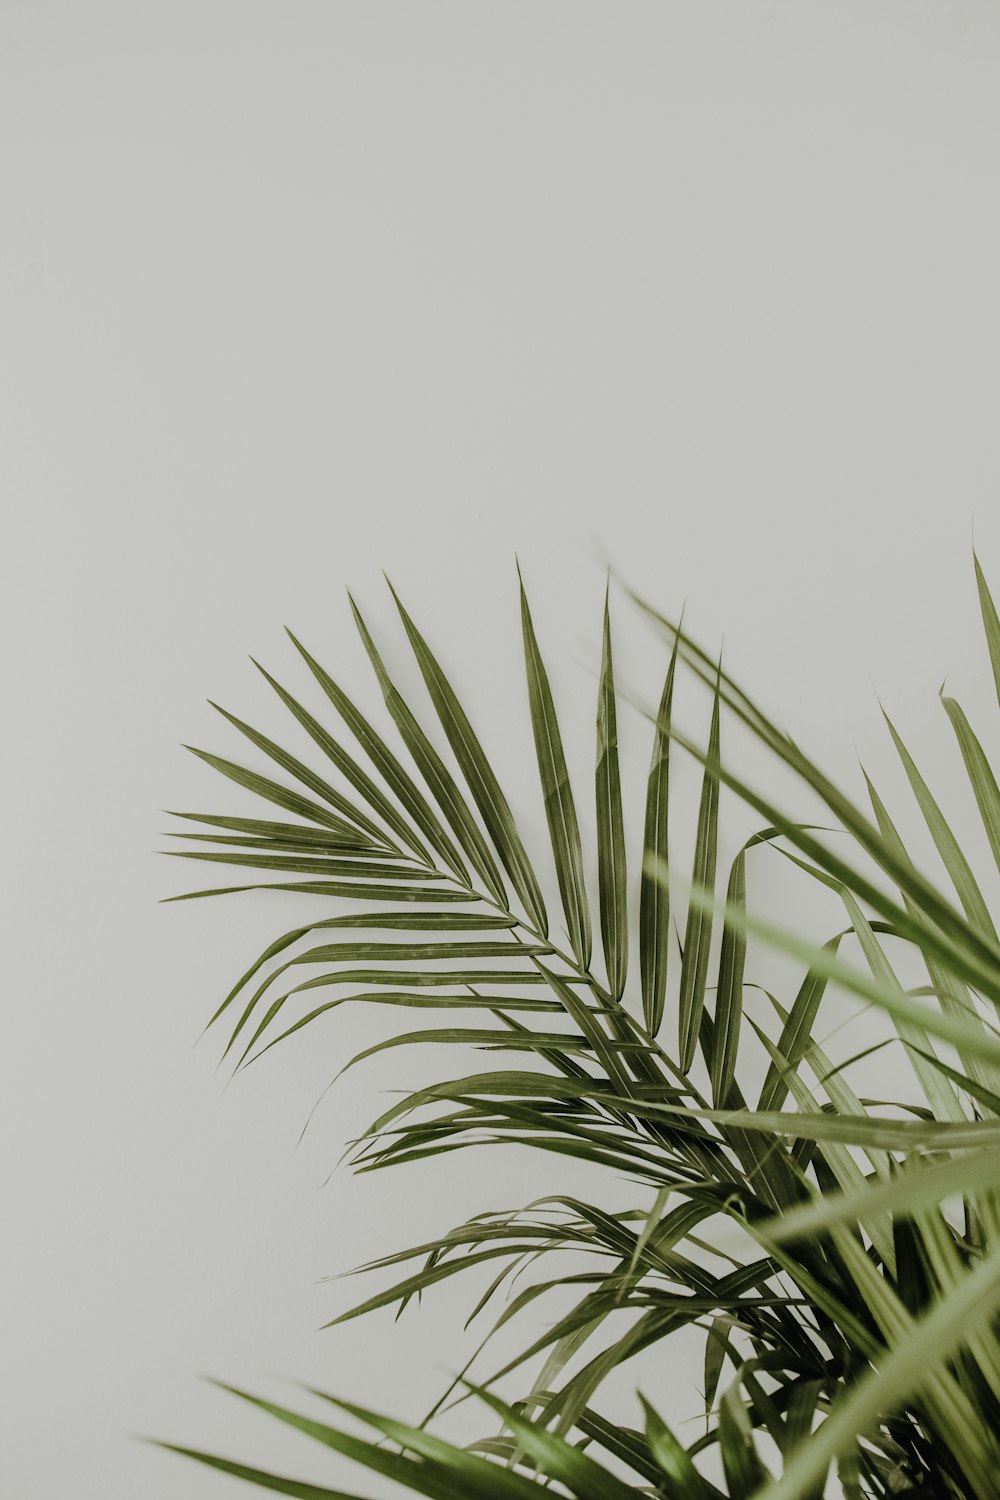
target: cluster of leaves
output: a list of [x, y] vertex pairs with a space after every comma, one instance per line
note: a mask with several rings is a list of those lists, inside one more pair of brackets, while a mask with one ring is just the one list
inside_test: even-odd
[[[426, 1497], [518, 1500], [545, 1487], [580, 1500], [620, 1500], [645, 1494], [700, 1500], [821, 1496], [833, 1473], [849, 1500], [912, 1493], [985, 1499], [998, 1495], [1000, 1441], [1000, 940], [971, 864], [898, 733], [888, 726], [947, 879], [937, 885], [917, 869], [872, 782], [869, 813], [854, 805], [681, 629], [636, 602], [669, 635], [670, 660], [651, 730], [638, 911], [629, 910], [611, 627], [606, 601], [597, 712], [597, 889], [603, 962], [596, 965], [583, 843], [550, 686], [522, 586], [524, 657], [538, 771], [561, 907], [556, 923], [487, 754], [434, 654], [397, 597], [396, 605], [452, 758], [447, 763], [394, 683], [359, 611], [353, 613], [402, 748], [391, 746], [308, 651], [292, 639], [343, 728], [331, 731], [267, 672], [263, 675], [329, 764], [328, 778], [230, 713], [226, 719], [283, 772], [281, 781], [197, 750], [212, 767], [280, 810], [285, 821], [184, 813], [204, 829], [184, 856], [280, 874], [271, 888], [330, 898], [336, 913], [285, 932], [245, 972], [215, 1013], [239, 1066], [349, 1001], [448, 1011], [445, 1024], [403, 1033], [380, 1045], [451, 1044], [519, 1054], [513, 1061], [418, 1089], [375, 1120], [354, 1149], [357, 1168], [372, 1171], [471, 1146], [516, 1142], [582, 1160], [639, 1184], [644, 1207], [626, 1215], [559, 1193], [514, 1212], [491, 1212], [372, 1264], [401, 1277], [346, 1316], [396, 1304], [478, 1265], [497, 1269], [475, 1312], [508, 1290], [498, 1325], [567, 1286], [576, 1303], [489, 1380], [455, 1383], [500, 1416], [500, 1434], [465, 1449], [346, 1403], [334, 1403], [374, 1431], [368, 1439], [249, 1396], [268, 1414]], [[704, 1331], [706, 1431], [687, 1444], [648, 1402], [635, 1429], [611, 1423], [599, 1411], [601, 1384], [637, 1353], [692, 1327]], [[844, 905], [844, 929], [816, 948], [760, 921], [746, 908], [747, 855], [762, 842], [775, 846]], [[914, 1095], [893, 1105], [861, 1097], [815, 1039], [819, 1014], [847, 994], [865, 1002], [908, 1063]], [[835, 845], [742, 780], [721, 754], [723, 721], [737, 721], [808, 788], [842, 836]], [[682, 935], [667, 880], [671, 756], [678, 745], [702, 766], [702, 787]], [[749, 937], [801, 959], [804, 978], [785, 1002], [766, 992], [770, 1029], [743, 1012]], [[985, 751], [958, 703], [943, 698], [991, 851], [1000, 869], [1000, 792]], [[703, 680], [713, 697], [706, 745], [679, 734], [672, 699], [680, 670]], [[718, 870], [720, 790], [737, 795], [764, 823], [723, 872]], [[327, 1500], [352, 1498], [201, 1453], [190, 1455], [281, 1494]], [[502, 1374], [542, 1361], [522, 1400], [503, 1405], [491, 1388]], [[1000, 622], [976, 564], [988, 648], [1000, 698]], [[559, 1272], [511, 1291], [514, 1273], [555, 1255]], [[896, 971], [917, 959], [928, 982], [908, 990]], [[762, 1049], [764, 1085], [745, 1060]], [[566, 1255], [580, 1255], [580, 1271], [566, 1275]]]

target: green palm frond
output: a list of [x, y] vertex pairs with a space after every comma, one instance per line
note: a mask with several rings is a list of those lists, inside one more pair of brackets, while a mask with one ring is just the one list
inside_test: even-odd
[[[688, 1500], [813, 1500], [834, 1472], [849, 1499], [906, 1494], [995, 1500], [1000, 1439], [1000, 942], [978, 863], [992, 851], [1000, 866], [1000, 792], [984, 748], [955, 700], [943, 699], [983, 825], [982, 849], [965, 849], [896, 726], [886, 721], [910, 793], [940, 862], [940, 882], [918, 869], [882, 796], [866, 775], [870, 814], [830, 780], [687, 633], [642, 604], [670, 641], [668, 672], [650, 721], [640, 847], [628, 849], [610, 601], [605, 597], [595, 736], [596, 848], [586, 850], [549, 679], [522, 581], [520, 599], [527, 695], [548, 848], [537, 862], [480, 740], [437, 656], [394, 590], [395, 605], [452, 760], [446, 760], [393, 679], [357, 606], [351, 608], [400, 748], [394, 750], [303, 645], [291, 638], [338, 722], [330, 725], [263, 673], [325, 763], [323, 775], [233, 714], [219, 712], [285, 779], [196, 750], [207, 764], [271, 807], [256, 817], [184, 813], [174, 855], [279, 876], [170, 899], [269, 887], [333, 900], [333, 913], [289, 927], [248, 966], [212, 1016], [226, 1031], [225, 1054], [244, 1067], [350, 1002], [443, 1012], [435, 1025], [403, 1028], [348, 1060], [349, 1068], [389, 1048], [434, 1044], [491, 1055], [485, 1066], [415, 1089], [374, 1120], [351, 1147], [356, 1171], [382, 1171], [458, 1150], [517, 1143], [631, 1182], [636, 1206], [625, 1213], [558, 1192], [523, 1208], [488, 1211], [420, 1245], [385, 1252], [362, 1270], [389, 1281], [332, 1323], [388, 1306], [404, 1309], [418, 1294], [472, 1271], [471, 1319], [486, 1324], [475, 1361], [514, 1319], [533, 1323], [523, 1349], [473, 1384], [465, 1371], [415, 1429], [341, 1402], [341, 1410], [376, 1434], [364, 1439], [251, 1396], [244, 1399], [338, 1453], [423, 1495], [522, 1497], [541, 1488], [587, 1500], [651, 1494]], [[705, 1332], [706, 1431], [683, 1439], [647, 1399], [634, 1429], [600, 1414], [601, 1387], [644, 1351], [694, 1327]], [[748, 876], [769, 847], [829, 894], [839, 930], [817, 942], [761, 920], [748, 902]], [[727, 720], [747, 730], [821, 805], [839, 840], [749, 783], [723, 755]], [[671, 807], [671, 758], [680, 748], [702, 769], [678, 965], [667, 965], [679, 868]], [[455, 1400], [480, 1402], [501, 1430], [464, 1450], [431, 1435], [429, 1420]], [[864, 1042], [833, 1059], [816, 1038], [821, 1018], [842, 1014], [844, 994], [869, 1010]], [[673, 700], [680, 677], [708, 688], [713, 702], [705, 746], [677, 729]], [[720, 861], [723, 798], [740, 799], [766, 825]], [[344, 1495], [201, 1454], [190, 1455], [277, 1493], [312, 1497]], [[802, 966], [793, 994], [772, 994], [751, 975], [769, 947]], [[905, 1096], [889, 1103], [865, 1097], [862, 1063], [884, 1049]], [[1000, 693], [1000, 624], [977, 560], [976, 575], [990, 659]], [[512, 1377], [529, 1381], [519, 1402], [501, 1404], [493, 1388]], [[537, 1310], [558, 1289], [561, 1309], [539, 1334]], [[544, 895], [551, 870], [561, 912], [552, 919]], [[916, 958], [928, 982], [908, 982]]]

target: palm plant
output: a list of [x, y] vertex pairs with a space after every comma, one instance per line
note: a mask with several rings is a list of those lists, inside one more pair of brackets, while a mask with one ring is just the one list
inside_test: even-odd
[[[583, 1500], [620, 1500], [645, 1494], [703, 1500], [821, 1496], [835, 1468], [846, 1496], [997, 1496], [1000, 1481], [1000, 939], [972, 866], [895, 727], [888, 729], [939, 856], [946, 889], [919, 871], [868, 777], [869, 815], [837, 788], [684, 631], [635, 601], [668, 642], [666, 677], [652, 723], [641, 850], [626, 860], [610, 613], [606, 599], [597, 709], [596, 862], [601, 964], [594, 961], [588, 868], [552, 694], [522, 584], [521, 619], [535, 755], [561, 909], [558, 922], [547, 912], [543, 886], [490, 762], [438, 660], [397, 597], [396, 606], [452, 757], [447, 762], [396, 686], [359, 610], [354, 616], [402, 749], [397, 752], [302, 644], [291, 639], [343, 728], [331, 729], [267, 672], [263, 675], [328, 764], [323, 775], [240, 718], [221, 712], [284, 776], [280, 780], [199, 750], [197, 756], [283, 814], [281, 818], [178, 814], [201, 827], [184, 857], [278, 874], [270, 888], [327, 898], [334, 912], [280, 934], [241, 976], [212, 1018], [229, 1029], [225, 1052], [239, 1068], [349, 1001], [445, 1011], [444, 1024], [407, 1031], [380, 1045], [445, 1043], [515, 1054], [508, 1062], [417, 1089], [373, 1121], [352, 1150], [359, 1171], [382, 1170], [468, 1147], [513, 1142], [581, 1160], [634, 1182], [640, 1205], [625, 1215], [560, 1191], [523, 1209], [487, 1213], [371, 1263], [399, 1278], [346, 1315], [399, 1305], [477, 1265], [495, 1269], [478, 1314], [529, 1265], [543, 1274], [507, 1298], [495, 1327], [568, 1286], [577, 1300], [503, 1368], [473, 1382], [468, 1366], [441, 1400], [473, 1397], [499, 1418], [499, 1434], [465, 1448], [342, 1401], [332, 1405], [369, 1428], [368, 1438], [237, 1391], [273, 1417], [423, 1496], [518, 1500], [544, 1487]], [[645, 1400], [635, 1428], [601, 1415], [601, 1385], [633, 1357], [687, 1329], [703, 1332], [706, 1428], [689, 1443]], [[747, 855], [767, 843], [844, 907], [843, 928], [818, 946], [764, 923], [746, 907]], [[890, 1046], [906, 1060], [907, 1094], [893, 1104], [859, 1095], [851, 1079], [864, 1058], [830, 1059], [816, 1039], [820, 1014], [842, 1013], [848, 996], [866, 1005], [881, 1029], [863, 1053]], [[740, 725], [802, 783], [840, 839], [794, 817], [740, 777], [721, 751], [723, 722]], [[681, 934], [669, 878], [670, 761], [679, 746], [702, 766], [700, 803]], [[943, 697], [992, 854], [1000, 869], [1000, 790], [986, 754], [960, 705]], [[771, 944], [801, 964], [801, 983], [783, 1000], [761, 988], [771, 1025], [744, 1011], [748, 959]], [[677, 730], [672, 699], [681, 672], [708, 685], [713, 707], [704, 746]], [[763, 825], [719, 871], [719, 800], [727, 788], [757, 813]], [[194, 1458], [281, 1494], [329, 1500], [352, 1497], [181, 1448]], [[1000, 623], [977, 561], [976, 572], [990, 658], [1000, 699]], [[494, 1384], [542, 1361], [519, 1399], [501, 1403]], [[637, 911], [631, 910], [628, 865], [640, 875]]]

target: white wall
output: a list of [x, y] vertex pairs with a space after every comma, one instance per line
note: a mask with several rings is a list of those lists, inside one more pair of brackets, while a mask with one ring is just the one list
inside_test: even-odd
[[[204, 807], [225, 797], [176, 742], [236, 747], [204, 697], [279, 728], [247, 652], [303, 684], [280, 628], [287, 621], [373, 703], [342, 591], [350, 583], [386, 634], [392, 625], [378, 570], [386, 567], [445, 656], [529, 816], [533, 812], [512, 558], [519, 552], [581, 770], [587, 769], [602, 556], [709, 639], [725, 634], [729, 662], [836, 772], [853, 777], [855, 749], [888, 767], [871, 678], [934, 773], [951, 751], [935, 691], [947, 671], [974, 707], [987, 699], [971, 591], [970, 535], [1000, 581], [998, 398], [1000, 394], [1000, 13], [990, 4], [234, 3], [6, 3], [0, 9], [4, 562], [5, 841], [3, 1311], [4, 1492], [18, 1500], [213, 1497], [237, 1486], [125, 1439], [142, 1431], [379, 1491], [196, 1382], [200, 1371], [274, 1393], [295, 1376], [414, 1417], [464, 1352], [461, 1291], [392, 1326], [388, 1316], [316, 1335], [350, 1293], [316, 1280], [472, 1211], [527, 1199], [564, 1181], [551, 1163], [456, 1156], [423, 1171], [322, 1185], [345, 1140], [413, 1071], [399, 1054], [345, 1080], [296, 1154], [304, 1115], [338, 1063], [392, 1020], [346, 1015], [223, 1093], [215, 1041], [191, 1046], [220, 993], [293, 911], [261, 897], [162, 908], [189, 872], [154, 856], [162, 807]], [[651, 693], [661, 653], [632, 622], [629, 671]]]

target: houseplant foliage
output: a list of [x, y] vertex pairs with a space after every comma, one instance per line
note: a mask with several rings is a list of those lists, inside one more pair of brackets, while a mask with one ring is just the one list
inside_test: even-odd
[[[383, 1170], [459, 1149], [517, 1142], [548, 1154], [553, 1193], [531, 1205], [485, 1213], [420, 1246], [395, 1247], [372, 1265], [392, 1278], [347, 1316], [408, 1301], [475, 1266], [494, 1276], [469, 1280], [476, 1316], [505, 1323], [526, 1311], [535, 1335], [503, 1370], [466, 1371], [441, 1398], [479, 1401], [493, 1435], [466, 1449], [331, 1397], [325, 1422], [237, 1391], [272, 1417], [423, 1496], [517, 1500], [544, 1489], [585, 1500], [624, 1500], [644, 1493], [692, 1500], [916, 1494], [989, 1498], [1000, 1491], [1000, 944], [973, 866], [991, 854], [1000, 869], [1000, 792], [986, 753], [962, 707], [942, 697], [956, 740], [956, 780], [975, 797], [984, 836], [966, 853], [894, 726], [888, 729], [940, 860], [933, 879], [918, 870], [874, 785], [865, 809], [844, 794], [687, 634], [635, 600], [664, 635], [666, 676], [651, 723], [641, 849], [625, 847], [610, 611], [606, 601], [596, 720], [596, 861], [585, 851], [545, 665], [522, 585], [521, 622], [536, 766], [550, 846], [529, 854], [484, 748], [431, 648], [397, 597], [395, 603], [432, 704], [422, 723], [395, 684], [359, 610], [354, 618], [384, 698], [388, 725], [378, 730], [299, 640], [291, 639], [314, 680], [312, 708], [264, 671], [281, 703], [327, 763], [323, 774], [238, 717], [224, 716], [272, 764], [267, 775], [200, 750], [195, 754], [261, 800], [257, 817], [183, 813], [188, 859], [246, 867], [250, 883], [320, 899], [315, 917], [276, 937], [239, 979], [212, 1017], [237, 1068], [306, 1027], [330, 1025], [342, 1004], [392, 1005], [421, 1013], [385, 1045], [449, 1044], [487, 1064], [411, 1093], [372, 1122], [353, 1149], [358, 1170]], [[703, 1332], [706, 1421], [692, 1438], [640, 1397], [634, 1428], [601, 1416], [601, 1385], [638, 1353], [695, 1327]], [[821, 945], [765, 925], [746, 904], [747, 867], [764, 844], [828, 889], [844, 916]], [[842, 1015], [849, 996], [869, 1007], [908, 1087], [895, 1103], [858, 1096], [850, 1058], [835, 1066], [815, 1037]], [[741, 777], [722, 750], [728, 724], [743, 726], [822, 808], [823, 829], [801, 821]], [[674, 867], [669, 773], [679, 751], [702, 767], [697, 829], [681, 902], [666, 875]], [[624, 1215], [559, 1191], [562, 1154], [634, 1183], [636, 1209]], [[801, 964], [796, 988], [766, 997], [770, 1026], [743, 1012], [751, 962], [770, 943]], [[724, 868], [719, 861], [719, 800], [737, 796], [759, 816], [760, 829]], [[700, 679], [712, 698], [704, 745], [679, 733], [672, 708], [680, 677]], [[330, 1500], [346, 1495], [185, 1448], [178, 1450], [279, 1494]], [[990, 662], [1000, 700], [1000, 624], [978, 563], [975, 567]], [[573, 1288], [574, 1307], [554, 1320], [537, 1316], [554, 1287]], [[546, 910], [542, 861], [554, 866], [561, 910]], [[503, 1404], [492, 1386], [520, 1373], [521, 1399]]]

